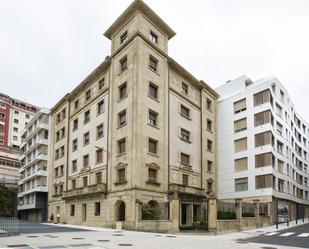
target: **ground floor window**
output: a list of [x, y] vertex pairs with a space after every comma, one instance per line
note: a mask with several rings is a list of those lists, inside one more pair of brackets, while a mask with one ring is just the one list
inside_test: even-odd
[[95, 202], [95, 216], [100, 216], [101, 210], [101, 203], [99, 202]]

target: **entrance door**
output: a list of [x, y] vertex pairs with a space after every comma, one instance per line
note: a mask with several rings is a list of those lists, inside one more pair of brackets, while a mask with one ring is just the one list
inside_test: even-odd
[[83, 221], [86, 221], [87, 215], [87, 206], [84, 202], [84, 204], [82, 204], [82, 217]]
[[185, 226], [183, 227], [189, 226], [189, 215], [190, 215], [189, 211], [190, 205], [187, 203], [181, 203], [181, 208], [180, 213], [181, 217], [180, 221], [181, 219], [181, 226]]

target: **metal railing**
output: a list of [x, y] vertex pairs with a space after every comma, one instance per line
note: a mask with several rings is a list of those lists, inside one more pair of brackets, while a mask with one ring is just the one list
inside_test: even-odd
[[20, 234], [19, 233], [19, 219], [16, 217], [0, 217], [0, 237], [16, 235]]

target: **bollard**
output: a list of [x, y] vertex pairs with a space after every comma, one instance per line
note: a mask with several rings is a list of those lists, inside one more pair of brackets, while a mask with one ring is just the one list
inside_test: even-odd
[[287, 225], [289, 228], [289, 220], [287, 220]]
[[278, 229], [278, 222], [276, 222], [276, 229]]
[[304, 215], [302, 218], [304, 224]]
[[298, 220], [296, 217], [296, 225]]

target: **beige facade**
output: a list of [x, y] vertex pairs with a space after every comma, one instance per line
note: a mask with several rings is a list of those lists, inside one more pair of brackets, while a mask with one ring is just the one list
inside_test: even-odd
[[[49, 215], [60, 214], [60, 222], [114, 227], [117, 221], [122, 221], [125, 228], [145, 230], [174, 231], [183, 228], [191, 228], [196, 225], [207, 226], [207, 215], [213, 217], [216, 213], [215, 208], [207, 208], [210, 201], [213, 205], [216, 195], [216, 126], [215, 121], [217, 93], [202, 81], [198, 80], [168, 56], [168, 42], [176, 33], [142, 1], [136, 0], [127, 9], [105, 33], [112, 43], [111, 55], [88, 76], [83, 82], [56, 104], [52, 110], [49, 167]], [[55, 177], [54, 170], [58, 167], [63, 167], [62, 175]], [[59, 137], [59, 132], [64, 135]]]

